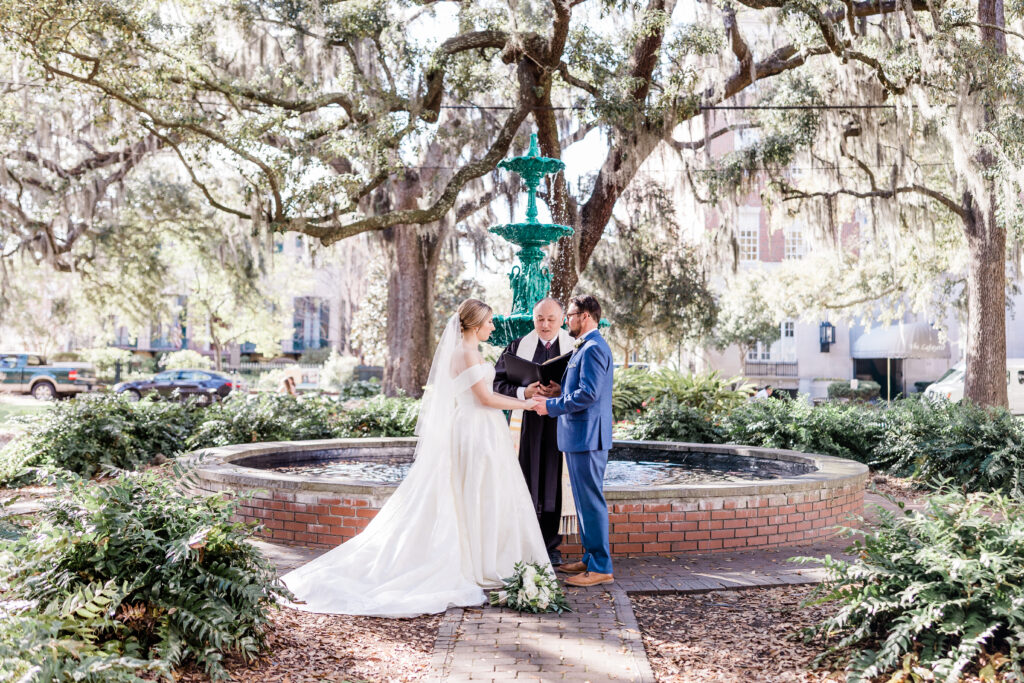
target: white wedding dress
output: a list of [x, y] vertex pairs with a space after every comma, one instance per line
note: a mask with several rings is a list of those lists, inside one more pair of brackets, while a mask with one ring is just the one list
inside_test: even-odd
[[291, 606], [310, 612], [398, 617], [442, 612], [451, 606], [470, 606], [485, 603], [485, 590], [499, 587], [518, 561], [536, 562], [550, 569], [547, 551], [502, 411], [481, 405], [470, 387], [483, 379], [490, 392], [495, 368], [480, 364], [461, 369], [455, 355], [461, 343], [457, 315], [447, 325], [435, 356], [417, 425], [418, 442], [415, 462], [404, 480], [368, 526], [354, 538], [282, 578], [299, 602]]

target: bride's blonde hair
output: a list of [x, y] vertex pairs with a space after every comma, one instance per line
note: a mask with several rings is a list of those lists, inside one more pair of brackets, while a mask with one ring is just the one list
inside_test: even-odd
[[458, 311], [461, 328], [463, 332], [476, 328], [483, 324], [486, 319], [492, 312], [491, 307], [485, 303], [477, 299], [467, 299], [460, 304]]

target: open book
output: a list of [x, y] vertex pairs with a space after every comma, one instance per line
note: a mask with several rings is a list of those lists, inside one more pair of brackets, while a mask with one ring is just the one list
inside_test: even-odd
[[525, 386], [538, 381], [545, 383], [553, 381], [560, 383], [572, 353], [571, 351], [540, 364], [520, 358], [514, 354], [506, 353], [504, 359], [506, 372], [510, 381], [520, 386]]

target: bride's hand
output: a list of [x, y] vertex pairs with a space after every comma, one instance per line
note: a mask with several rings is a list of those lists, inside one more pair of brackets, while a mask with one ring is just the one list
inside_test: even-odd
[[537, 407], [541, 402], [541, 400], [536, 398], [531, 398], [526, 400], [524, 410], [535, 411]]

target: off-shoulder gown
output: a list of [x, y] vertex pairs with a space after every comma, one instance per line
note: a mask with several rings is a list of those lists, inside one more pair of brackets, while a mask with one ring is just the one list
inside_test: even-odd
[[300, 602], [292, 606], [309, 612], [400, 617], [441, 612], [451, 606], [470, 606], [484, 603], [486, 590], [500, 586], [503, 578], [511, 576], [517, 561], [536, 562], [549, 568], [548, 554], [502, 411], [480, 404], [470, 387], [484, 378], [490, 392], [495, 368], [480, 364], [469, 367], [454, 378], [455, 409], [444, 453], [419, 453], [407, 476], [361, 534], [283, 577], [284, 582]]

